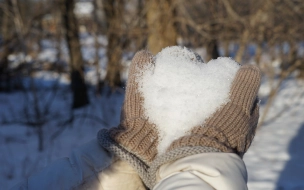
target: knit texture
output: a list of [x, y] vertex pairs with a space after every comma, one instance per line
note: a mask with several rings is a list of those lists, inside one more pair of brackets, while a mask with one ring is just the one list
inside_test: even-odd
[[125, 148], [121, 146], [111, 138], [109, 134], [109, 130], [105, 129], [101, 129], [98, 133], [97, 137], [99, 144], [107, 150], [112, 153], [117, 157], [127, 162], [135, 169], [145, 185], [148, 189], [152, 189], [156, 184], [156, 173], [159, 168], [164, 164], [172, 162], [185, 157], [197, 154], [211, 152], [220, 152], [220, 150], [210, 147], [203, 147], [199, 146], [191, 147], [183, 147], [175, 149], [155, 158], [151, 165], [149, 166], [142, 161], [138, 156], [133, 154], [125, 149]]
[[97, 138], [100, 145], [110, 152], [114, 154], [114, 155], [127, 162], [138, 172], [138, 174], [143, 181], [145, 185], [150, 184], [150, 178], [148, 170], [149, 168], [142, 160], [135, 155], [128, 151], [124, 148], [121, 146], [110, 137], [109, 130], [105, 129], [101, 129], [98, 133]]
[[138, 89], [138, 85], [144, 71], [148, 67], [153, 66], [154, 62], [154, 56], [149, 52], [144, 50], [138, 52], [134, 57], [130, 66], [125, 98], [124, 103], [122, 109], [120, 126], [113, 128], [109, 131], [109, 136], [125, 149], [133, 154], [138, 156], [144, 163], [149, 164], [154, 158], [157, 154], [158, 133], [154, 124], [150, 123], [144, 115], [143, 103], [144, 99], [142, 93]]
[[194, 146], [201, 146], [212, 147], [220, 150], [223, 152], [233, 152], [242, 157], [249, 147], [254, 137], [259, 117], [259, 108], [257, 95], [260, 84], [261, 76], [260, 70], [256, 67], [251, 65], [244, 65], [238, 71], [232, 83], [230, 91], [230, 101], [217, 110], [211, 117], [206, 120], [204, 126], [197, 126], [192, 129], [189, 135], [186, 135], [176, 140], [170, 145], [169, 150], [173, 150], [181, 147]]

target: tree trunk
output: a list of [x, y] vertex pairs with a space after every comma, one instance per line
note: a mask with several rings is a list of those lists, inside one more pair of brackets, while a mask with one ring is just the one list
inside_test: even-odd
[[137, 12], [138, 18], [135, 29], [139, 31], [141, 31], [139, 35], [137, 37], [135, 41], [136, 41], [136, 49], [139, 50], [143, 49], [147, 47], [147, 15], [145, 8], [145, 0], [137, 0]]
[[90, 103], [87, 94], [87, 89], [84, 78], [84, 70], [83, 66], [84, 64], [81, 52], [80, 42], [79, 41], [78, 24], [76, 18], [74, 14], [74, 0], [61, 0], [61, 9], [62, 19], [65, 30], [65, 36], [66, 38], [70, 56], [70, 67], [71, 85], [73, 96], [73, 103], [72, 107], [73, 109], [82, 107]]
[[243, 33], [240, 39], [239, 46], [239, 48], [235, 57], [235, 61], [239, 63], [242, 63], [242, 59], [248, 43], [250, 34], [249, 29], [245, 29], [245, 31], [243, 31]]
[[100, 77], [99, 57], [99, 53], [100, 45], [98, 41], [98, 37], [100, 29], [101, 29], [100, 10], [99, 9], [101, 1], [95, 0], [94, 0], [94, 4], [93, 19], [93, 34], [92, 32], [94, 39], [95, 55], [94, 64], [96, 72], [96, 80], [97, 78], [96, 85], [96, 89], [95, 93], [97, 96], [101, 95], [101, 91], [102, 85]]
[[105, 82], [112, 88], [114, 88], [122, 85], [121, 81], [120, 74], [122, 68], [121, 64], [122, 50], [122, 24], [122, 13], [124, 5], [124, 4], [123, 0], [104, 0], [104, 9], [106, 18], [107, 26], [107, 39], [108, 37], [107, 54], [108, 61], [107, 68], [107, 73], [105, 78]]
[[209, 41], [207, 45], [207, 51], [208, 61], [212, 59], [217, 59], [219, 56], [217, 41], [218, 40], [213, 39]]
[[11, 87], [11, 83], [10, 79], [11, 79], [9, 68], [9, 63], [8, 56], [13, 52], [13, 48], [11, 47], [10, 47], [13, 40], [13, 35], [11, 31], [12, 25], [10, 21], [9, 15], [8, 13], [12, 11], [12, 5], [11, 1], [7, 0], [4, 3], [3, 8], [1, 14], [1, 32], [3, 40], [2, 49], [0, 53], [0, 77], [4, 79], [3, 86], [0, 85], [0, 92], [2, 91], [6, 91], [6, 92], [10, 91]]
[[174, 0], [147, 0], [146, 4], [147, 14], [147, 22], [149, 34], [148, 39], [148, 48], [153, 54], [157, 53], [167, 46], [171, 46], [176, 45], [177, 34], [175, 25], [174, 20], [176, 13], [175, 9], [173, 5]]

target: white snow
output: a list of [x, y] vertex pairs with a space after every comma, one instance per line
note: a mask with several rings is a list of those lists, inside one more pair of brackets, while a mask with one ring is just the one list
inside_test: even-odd
[[78, 2], [75, 5], [75, 7], [74, 11], [76, 15], [81, 16], [87, 15], [91, 14], [94, 8], [93, 4], [91, 3], [93, 2]]
[[[260, 130], [258, 130], [255, 138], [248, 152], [245, 154], [244, 159], [248, 173], [248, 188], [254, 190], [268, 190], [281, 189], [283, 190], [304, 189], [304, 163], [303, 165], [304, 155], [303, 147], [304, 141], [304, 121], [303, 117], [304, 105], [304, 101], [303, 97], [304, 93], [304, 85], [303, 81], [297, 81], [293, 79], [289, 79], [283, 83], [282, 87], [276, 98], [276, 100], [270, 110], [266, 121]], [[266, 81], [262, 85], [260, 91], [261, 96], [269, 85]], [[262, 109], [260, 113], [262, 114], [264, 105], [262, 105]]]
[[[32, 115], [31, 119], [35, 119], [33, 102], [28, 100], [33, 98], [29, 90], [28, 96], [23, 92], [17, 92], [8, 94], [0, 93], [0, 185], [0, 189], [6, 190], [40, 170], [44, 167], [58, 159], [70, 155], [73, 149], [95, 138], [99, 130], [106, 127], [117, 126], [119, 122], [119, 116], [121, 107], [123, 100], [123, 92], [116, 92], [108, 97], [109, 91], [103, 88], [103, 93], [98, 97], [95, 96], [94, 91], [89, 91], [90, 100], [92, 103], [84, 108], [71, 112], [69, 111], [72, 94], [61, 85], [57, 92], [53, 103], [49, 106], [50, 110], [48, 114], [44, 115], [45, 124], [42, 126], [44, 133], [44, 150], [41, 152], [38, 151], [38, 139], [35, 128], [26, 126], [25, 122], [27, 121], [25, 114], [27, 112]], [[39, 110], [43, 113], [45, 106], [45, 101], [48, 101], [54, 92], [51, 90], [44, 89], [36, 92], [39, 99]], [[74, 121], [65, 125], [64, 122], [68, 120], [72, 113], [74, 116]], [[53, 135], [62, 130], [63, 132], [53, 140]], [[46, 87], [50, 86], [47, 81]]]
[[188, 49], [177, 46], [173, 46], [164, 49], [156, 55], [155, 66], [146, 68], [142, 75], [142, 79], [138, 77], [139, 82], [141, 87], [140, 90], [145, 98], [144, 103], [144, 111], [150, 122], [156, 124], [160, 137], [158, 148], [159, 153], [164, 153], [172, 141], [184, 135], [194, 127], [204, 125], [204, 121], [222, 105], [229, 101], [229, 92], [232, 81], [240, 65], [230, 58], [219, 58], [211, 61], [206, 64], [202, 62], [197, 55]]

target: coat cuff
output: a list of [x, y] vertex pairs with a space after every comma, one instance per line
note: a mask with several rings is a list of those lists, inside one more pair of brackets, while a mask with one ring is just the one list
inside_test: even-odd
[[[208, 187], [210, 189], [233, 190], [247, 190], [247, 172], [246, 167], [243, 161], [240, 157], [233, 153], [202, 153], [200, 154], [192, 155], [167, 164], [162, 165], [156, 173], [156, 179], [157, 185], [152, 189], [156, 190], [165, 189], [167, 190], [180, 189], [186, 190], [189, 189], [196, 189], [204, 187]], [[170, 182], [174, 182], [173, 184]]]

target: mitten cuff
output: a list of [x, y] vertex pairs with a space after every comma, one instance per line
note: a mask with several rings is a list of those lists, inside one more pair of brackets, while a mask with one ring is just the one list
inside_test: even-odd
[[148, 170], [149, 166], [143, 161], [135, 155], [127, 150], [119, 144], [113, 140], [110, 136], [109, 130], [107, 129], [101, 129], [98, 133], [97, 138], [100, 145], [110, 152], [114, 154], [114, 155], [127, 162], [138, 172], [138, 174], [143, 181], [147, 187], [149, 183], [150, 185], [150, 178], [148, 174]]

